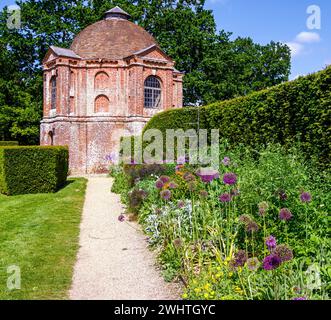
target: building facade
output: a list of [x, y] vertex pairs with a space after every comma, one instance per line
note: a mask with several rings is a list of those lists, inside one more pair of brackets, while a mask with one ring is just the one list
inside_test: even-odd
[[163, 52], [153, 37], [141, 27], [129, 21], [130, 16], [118, 7], [106, 12], [104, 19], [89, 26], [77, 35], [69, 49], [50, 47], [43, 61], [44, 75], [44, 86], [43, 119], [41, 123], [41, 145], [69, 145], [70, 163], [70, 174], [96, 173], [105, 172], [109, 164], [106, 156], [118, 150], [120, 137], [124, 135], [136, 135], [140, 134], [144, 126], [153, 115], [166, 109], [182, 107], [182, 73], [176, 70], [174, 66], [174, 61]]

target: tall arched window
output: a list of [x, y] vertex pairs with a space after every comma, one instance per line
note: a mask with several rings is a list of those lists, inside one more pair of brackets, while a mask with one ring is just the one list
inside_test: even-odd
[[95, 79], [95, 89], [105, 89], [109, 88], [109, 76], [104, 72], [100, 72], [96, 74]]
[[57, 89], [56, 78], [54, 75], [51, 79], [50, 83], [51, 89], [51, 109], [56, 109], [56, 103]]
[[99, 95], [95, 100], [95, 108], [94, 112], [97, 113], [105, 113], [109, 112], [109, 100], [107, 96], [103, 95]]
[[157, 77], [153, 76], [150, 76], [145, 80], [144, 85], [144, 104], [145, 108], [157, 108], [160, 106], [161, 100], [161, 86], [160, 82]]

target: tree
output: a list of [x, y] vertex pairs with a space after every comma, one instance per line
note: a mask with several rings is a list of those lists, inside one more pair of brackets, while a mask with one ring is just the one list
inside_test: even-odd
[[85, 27], [101, 19], [104, 13], [112, 7], [118, 5], [131, 14], [133, 21], [141, 25], [155, 37], [164, 51], [176, 61], [176, 69], [185, 72], [184, 83], [184, 104], [202, 104], [231, 98], [265, 88], [288, 80], [290, 65], [290, 53], [287, 46], [273, 42], [265, 46], [258, 45], [248, 38], [240, 38], [230, 41], [231, 34], [223, 31], [217, 34], [215, 21], [212, 12], [204, 8], [205, 0], [120, 0], [116, 1], [94, 0], [56, 0], [21, 0], [16, 3], [21, 7], [22, 27], [17, 30], [9, 30], [6, 25], [8, 15], [5, 8], [0, 14], [0, 45], [2, 49], [0, 55], [0, 130], [1, 138], [14, 139], [29, 143], [38, 141], [38, 130], [42, 107], [42, 73], [41, 62], [50, 46], [55, 45], [63, 47], [69, 47], [75, 35]]

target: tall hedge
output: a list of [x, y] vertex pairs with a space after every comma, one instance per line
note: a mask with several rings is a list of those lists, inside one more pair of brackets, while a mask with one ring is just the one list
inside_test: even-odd
[[[320, 163], [329, 166], [330, 162], [331, 140], [331, 128], [330, 124], [331, 114], [331, 66], [323, 71], [297, 79], [244, 97], [212, 104], [200, 108], [200, 128], [214, 129], [219, 128], [221, 136], [227, 139], [230, 143], [235, 144], [243, 143], [249, 146], [255, 147], [271, 143], [280, 143], [284, 145], [290, 145], [295, 141], [300, 142], [308, 157], [316, 158]], [[197, 108], [185, 108], [166, 111], [156, 115], [149, 121], [144, 130], [154, 128], [162, 130], [182, 128], [184, 129], [197, 128]]]
[[0, 147], [3, 146], [18, 146], [18, 141], [0, 141]]
[[68, 149], [65, 147], [43, 147], [39, 146], [19, 147], [0, 147], [0, 193], [8, 195], [13, 195], [35, 193], [44, 193], [55, 192], [66, 182], [68, 171]]

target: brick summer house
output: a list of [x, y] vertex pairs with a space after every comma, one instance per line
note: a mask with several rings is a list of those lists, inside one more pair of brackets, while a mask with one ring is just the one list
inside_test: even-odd
[[154, 38], [141, 27], [129, 21], [130, 15], [118, 7], [106, 12], [104, 19], [89, 26], [77, 35], [69, 49], [50, 47], [43, 61], [44, 75], [44, 88], [43, 119], [41, 123], [41, 145], [66, 145], [70, 148], [70, 174], [98, 173], [107, 171], [109, 164], [106, 156], [118, 150], [120, 138], [124, 132], [134, 135], [140, 134], [144, 126], [153, 115], [163, 110], [182, 107], [182, 73], [174, 69], [174, 61], [163, 52]]

